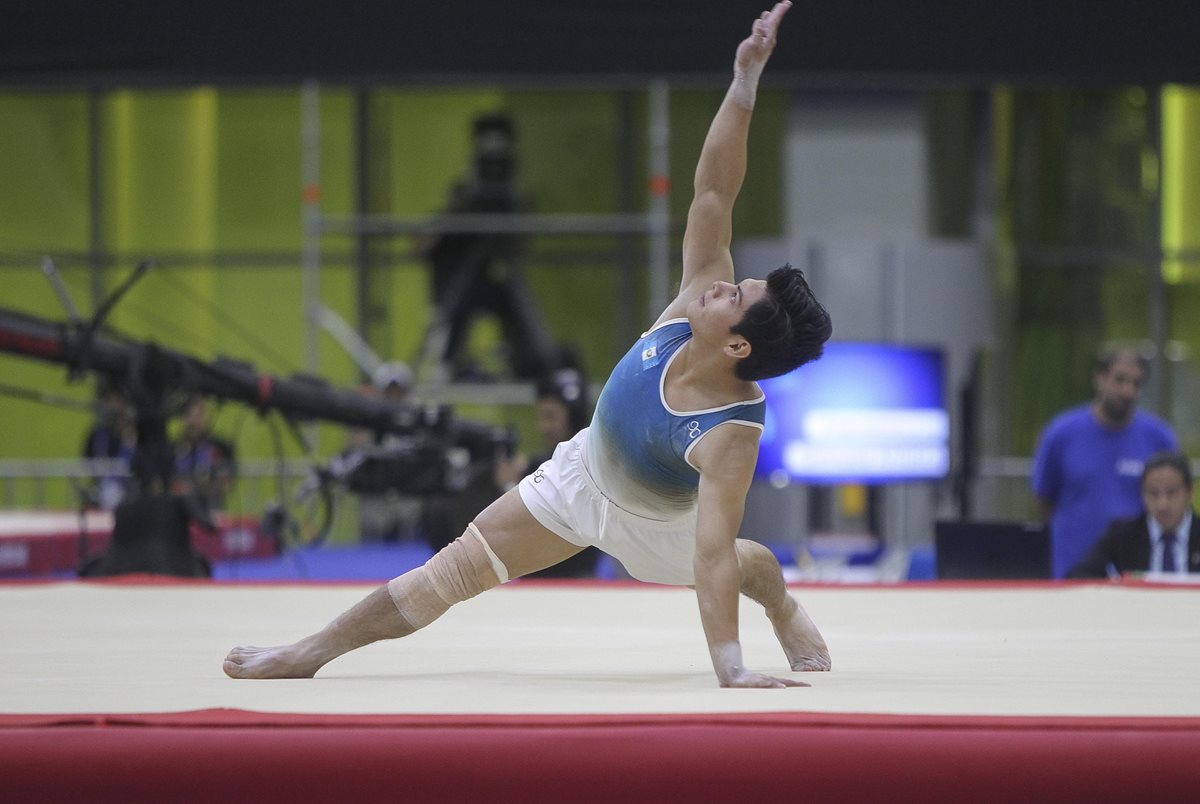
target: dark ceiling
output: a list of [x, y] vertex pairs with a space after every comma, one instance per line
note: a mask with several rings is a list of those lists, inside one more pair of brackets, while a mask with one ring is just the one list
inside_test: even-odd
[[[641, 80], [651, 75], [708, 80], [726, 73], [734, 48], [763, 4], [746, 0], [541, 0], [344, 2], [227, 0], [142, 2], [19, 0], [7, 3], [0, 29], [0, 84], [292, 82], [310, 77], [328, 81], [458, 83], [513, 78], [528, 80]], [[890, 0], [814, 0], [797, 4], [787, 17], [770, 73], [774, 80], [822, 83], [952, 81], [979, 84], [1000, 80], [1071, 84], [1200, 83], [1200, 2], [1176, 0]]]

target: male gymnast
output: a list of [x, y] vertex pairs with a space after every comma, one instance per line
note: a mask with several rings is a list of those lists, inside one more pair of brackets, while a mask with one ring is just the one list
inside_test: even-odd
[[384, 584], [317, 633], [289, 645], [271, 648], [235, 647], [224, 660], [223, 670], [233, 678], [310, 677], [333, 658], [376, 641], [406, 636], [434, 621], [454, 604], [514, 578], [551, 566], [592, 545], [616, 557], [635, 579], [694, 587], [712, 663], [720, 687], [769, 687], [808, 686], [794, 678], [778, 678], [750, 671], [743, 662], [738, 629], [739, 591], [762, 605], [793, 671], [817, 671], [831, 668], [827, 645], [804, 609], [788, 594], [778, 562], [761, 543], [736, 538], [757, 457], [766, 404], [756, 381], [783, 374], [819, 357], [831, 333], [830, 319], [799, 271], [788, 266], [772, 271], [766, 280], [747, 279], [735, 284], [731, 253], [732, 209], [745, 175], [748, 131], [760, 76], [774, 48], [777, 30], [791, 3], [783, 0], [753, 22], [751, 34], [737, 46], [732, 81], [709, 130], [699, 159], [683, 243], [683, 271], [680, 293], [616, 366], [601, 393], [591, 425], [558, 446], [550, 460], [479, 514], [464, 533], [423, 565]]

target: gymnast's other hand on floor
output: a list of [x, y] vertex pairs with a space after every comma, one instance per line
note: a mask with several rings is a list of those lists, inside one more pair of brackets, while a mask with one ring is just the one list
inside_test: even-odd
[[729, 678], [720, 680], [720, 686], [724, 688], [774, 688], [797, 687], [807, 687], [812, 686], [805, 682], [792, 679], [784, 679], [744, 670]]

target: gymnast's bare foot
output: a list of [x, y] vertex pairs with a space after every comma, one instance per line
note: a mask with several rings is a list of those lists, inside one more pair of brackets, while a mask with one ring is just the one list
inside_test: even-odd
[[773, 628], [793, 671], [829, 671], [831, 667], [831, 658], [825, 642], [818, 629], [801, 606], [788, 595], [792, 605], [786, 607], [792, 611], [772, 620]]
[[223, 671], [232, 678], [261, 679], [296, 678], [311, 678], [324, 663], [313, 659], [297, 644], [284, 646], [264, 648], [249, 646], [245, 647], [239, 646], [230, 651], [223, 663]]

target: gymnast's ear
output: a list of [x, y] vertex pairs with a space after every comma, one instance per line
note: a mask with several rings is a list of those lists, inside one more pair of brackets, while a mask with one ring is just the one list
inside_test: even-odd
[[723, 349], [724, 354], [735, 359], [744, 359], [749, 356], [752, 350], [751, 344], [742, 336], [732, 333], [730, 339]]

